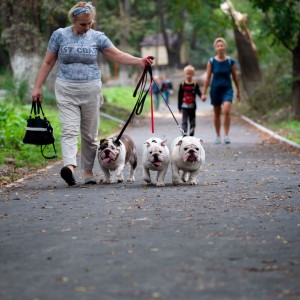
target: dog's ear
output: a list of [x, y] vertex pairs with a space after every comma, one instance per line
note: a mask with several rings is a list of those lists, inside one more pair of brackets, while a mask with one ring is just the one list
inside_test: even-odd
[[183, 141], [181, 140], [180, 139], [176, 145], [177, 146], [181, 146], [181, 145]]
[[166, 145], [167, 140], [168, 139], [164, 140], [161, 142], [161, 146], [165, 147], [164, 146]]
[[104, 138], [106, 139], [101, 139], [100, 142], [99, 149], [105, 149], [108, 145], [108, 139]]
[[143, 143], [146, 144], [147, 149], [149, 146], [150, 148], [150, 143], [148, 142]]
[[203, 139], [200, 139], [200, 144], [202, 145], [204, 143]]

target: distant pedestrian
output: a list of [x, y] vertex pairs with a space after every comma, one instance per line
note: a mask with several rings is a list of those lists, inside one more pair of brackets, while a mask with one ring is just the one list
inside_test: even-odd
[[[221, 120], [222, 106], [223, 104], [224, 124], [224, 143], [229, 144], [230, 142], [229, 134], [230, 124], [230, 114], [233, 97], [232, 78], [234, 82], [237, 90], [236, 98], [239, 103], [240, 99], [240, 90], [238, 78], [236, 70], [236, 61], [232, 58], [226, 55], [227, 44], [224, 38], [218, 37], [214, 42], [214, 46], [216, 55], [208, 60], [206, 71], [206, 79], [204, 83], [202, 99], [204, 102], [206, 98], [207, 87], [211, 84], [210, 95], [211, 99], [211, 103], [214, 107], [214, 123], [216, 134], [215, 144], [221, 144], [221, 138], [220, 134], [221, 124]], [[211, 82], [211, 75], [213, 75], [212, 82]]]
[[161, 87], [161, 91], [163, 95], [164, 99], [167, 105], [168, 103], [169, 105], [169, 95], [172, 94], [173, 94], [173, 86], [171, 81], [167, 76], [165, 73], [162, 77]]
[[157, 74], [153, 76], [155, 83], [152, 84], [152, 89], [154, 101], [154, 107], [155, 111], [159, 111], [160, 103], [160, 88], [161, 84], [159, 78], [159, 74], [158, 76]]
[[192, 65], [188, 65], [183, 69], [185, 80], [180, 83], [178, 94], [178, 109], [181, 114], [182, 112], [182, 128], [187, 135], [188, 125], [189, 122], [189, 135], [194, 136], [195, 129], [196, 123], [196, 95], [201, 96], [201, 92], [199, 86], [197, 82], [192, 79], [195, 74], [195, 69]]

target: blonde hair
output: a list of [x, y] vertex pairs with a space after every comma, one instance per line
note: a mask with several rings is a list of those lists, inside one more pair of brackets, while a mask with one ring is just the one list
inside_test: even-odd
[[187, 73], [189, 71], [193, 72], [194, 75], [195, 73], [195, 68], [191, 65], [187, 65], [183, 70], [184, 73]]
[[227, 49], [227, 43], [225, 39], [221, 37], [219, 37], [215, 39], [214, 43], [214, 47], [216, 47], [216, 45], [218, 42], [222, 42], [225, 46]]
[[[92, 14], [93, 19], [93, 23], [95, 21], [96, 11], [95, 7], [93, 6], [91, 2], [79, 2], [71, 8], [68, 14], [68, 19], [72, 24], [77, 17], [77, 16], [83, 13], [86, 15], [87, 14]], [[86, 8], [86, 10], [82, 10], [82, 12], [76, 13], [76, 9], [77, 10], [80, 8]]]

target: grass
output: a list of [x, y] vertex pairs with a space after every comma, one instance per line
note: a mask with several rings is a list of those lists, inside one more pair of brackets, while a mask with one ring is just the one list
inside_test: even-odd
[[256, 122], [271, 130], [284, 137], [296, 143], [300, 144], [300, 122], [292, 119], [292, 110], [291, 106], [286, 106], [279, 108], [270, 110], [266, 113], [262, 114], [258, 111], [249, 110], [246, 104], [244, 104], [238, 109], [239, 113], [243, 114], [247, 116]]
[[136, 102], [136, 98], [133, 97], [134, 88], [130, 87], [111, 87], [109, 88], [103, 88], [102, 92], [105, 98], [107, 104], [109, 104], [113, 106], [117, 105], [117, 106], [121, 107], [130, 111], [132, 110]]
[[[47, 160], [42, 157], [40, 150], [40, 146], [30, 145], [21, 143], [25, 133], [26, 121], [29, 116], [31, 105], [23, 105], [19, 103], [19, 99], [15, 104], [13, 103], [15, 98], [13, 97], [0, 102], [0, 186], [7, 184], [27, 174], [34, 172], [34, 170], [45, 167], [53, 162], [61, 160], [61, 129], [58, 110], [56, 105], [50, 104], [54, 101], [45, 101], [43, 107], [46, 117], [51, 123], [54, 130], [55, 142], [58, 158], [51, 160]], [[133, 88], [127, 87], [117, 87], [115, 88], [106, 88], [102, 91], [105, 98], [105, 102], [101, 108], [102, 111], [126, 122], [136, 102], [136, 98], [132, 98]], [[116, 122], [102, 117], [100, 120], [99, 135], [99, 139], [103, 137], [108, 136], [120, 130], [121, 126]], [[51, 155], [53, 146], [49, 146], [47, 154]], [[145, 104], [145, 111], [148, 111], [149, 105]], [[49, 94], [45, 99], [52, 96]], [[79, 150], [80, 148], [80, 138], [79, 140]]]
[[300, 122], [298, 121], [293, 121], [285, 120], [287, 121], [273, 122], [271, 121], [264, 125], [266, 126], [280, 135], [283, 136], [288, 139], [299, 144], [300, 144]]

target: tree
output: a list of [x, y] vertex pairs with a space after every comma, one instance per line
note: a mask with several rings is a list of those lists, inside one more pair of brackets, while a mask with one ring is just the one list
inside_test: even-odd
[[52, 32], [60, 25], [65, 25], [67, 22], [67, 8], [70, 4], [71, 0], [48, 1], [44, 0], [19, 0], [17, 4], [12, 0], [5, 0], [0, 3], [1, 15], [1, 22], [3, 29], [1, 33], [1, 41], [6, 47], [8, 51], [10, 63], [13, 75], [17, 82], [23, 81], [27, 81], [30, 89], [32, 88], [35, 80], [38, 69], [41, 63], [41, 58], [45, 50], [47, 40]]
[[287, 49], [292, 53], [292, 74], [293, 78], [292, 91], [292, 99], [293, 119], [300, 121], [300, 4], [299, 0], [279, 0], [275, 1], [271, 0], [249, 0], [253, 5], [253, 6], [262, 10], [264, 14], [264, 19], [261, 25], [262, 27], [262, 32], [266, 32], [267, 34], [271, 35]]
[[1, 2], [2, 20], [4, 28], [2, 32], [2, 40], [7, 46], [10, 62], [15, 80], [21, 80], [32, 73], [30, 72], [35, 64], [39, 64], [39, 57], [40, 45], [42, 41], [40, 34], [41, 23], [39, 18], [42, 4], [41, 0], [35, 1], [20, 0], [16, 6], [13, 1], [5, 1]]
[[227, 0], [220, 6], [224, 13], [230, 16], [234, 29], [234, 34], [237, 48], [238, 52], [238, 57], [241, 70], [241, 76], [243, 84], [244, 89], [249, 97], [255, 90], [255, 88], [261, 81], [262, 77], [255, 45], [253, 41], [251, 33], [247, 23], [248, 23], [248, 18], [247, 14], [236, 11], [231, 1]]

